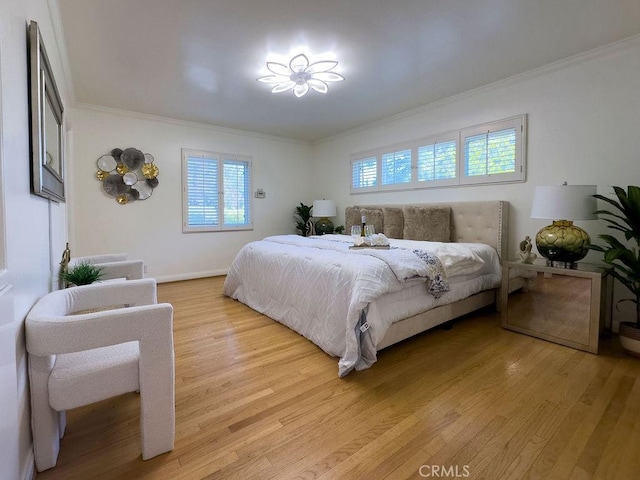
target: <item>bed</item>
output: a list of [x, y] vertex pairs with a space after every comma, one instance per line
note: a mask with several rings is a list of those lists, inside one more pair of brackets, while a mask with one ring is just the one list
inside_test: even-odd
[[353, 249], [353, 238], [344, 234], [304, 237], [293, 235], [277, 235], [244, 245], [234, 260], [225, 280], [223, 293], [287, 326], [313, 342], [328, 354], [338, 357], [339, 376], [343, 377], [353, 370], [369, 368], [377, 360], [377, 351], [458, 317], [495, 303], [501, 278], [500, 258], [506, 258], [508, 222], [508, 204], [504, 200], [411, 205], [370, 205], [347, 207], [345, 211], [345, 226], [348, 232], [352, 224], [359, 223], [362, 215], [389, 239], [390, 248]]

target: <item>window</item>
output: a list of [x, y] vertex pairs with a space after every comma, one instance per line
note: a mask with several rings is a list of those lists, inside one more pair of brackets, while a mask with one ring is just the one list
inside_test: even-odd
[[363, 157], [356, 157], [352, 159], [352, 190], [365, 191], [377, 190], [377, 181], [378, 177], [377, 172], [377, 158], [375, 155], [371, 156], [364, 155]]
[[451, 134], [438, 138], [418, 142], [417, 151], [417, 182], [423, 186], [434, 186], [449, 185], [457, 183], [457, 131], [455, 135]]
[[234, 155], [183, 149], [183, 232], [252, 229], [251, 158]]
[[524, 120], [522, 116], [512, 119], [483, 125], [466, 129], [461, 132], [464, 146], [463, 153], [463, 172], [461, 176], [461, 183], [490, 183], [510, 181], [524, 181], [522, 138], [524, 130]]
[[381, 174], [381, 183], [383, 186], [403, 184], [409, 184], [412, 180], [412, 149], [404, 149], [402, 150], [396, 150], [383, 153], [381, 159], [382, 163]]
[[486, 184], [525, 181], [525, 157], [526, 115], [513, 118], [463, 129], [425, 139], [357, 155], [351, 157], [352, 172], [351, 193], [387, 190], [396, 190], [472, 184]]

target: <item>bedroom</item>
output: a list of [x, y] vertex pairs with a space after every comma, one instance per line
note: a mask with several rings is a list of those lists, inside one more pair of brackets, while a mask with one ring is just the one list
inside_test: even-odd
[[[13, 332], [19, 332], [21, 322], [36, 299], [47, 292], [66, 238], [76, 254], [124, 251], [147, 262], [149, 275], [163, 281], [225, 273], [240, 244], [276, 233], [293, 232], [291, 211], [296, 204], [324, 197], [334, 199], [340, 209], [355, 203], [413, 203], [461, 200], [508, 200], [511, 206], [510, 246], [543, 227], [543, 221], [528, 218], [534, 186], [563, 182], [596, 184], [602, 193], [611, 185], [638, 184], [638, 134], [640, 99], [637, 94], [640, 77], [637, 2], [619, 1], [614, 9], [609, 2], [589, 2], [590, 7], [606, 12], [602, 21], [586, 23], [591, 35], [598, 36], [587, 49], [524, 73], [397, 115], [314, 143], [126, 112], [126, 108], [108, 109], [70, 102], [62, 61], [56, 53], [57, 35], [53, 25], [60, 20], [53, 1], [3, 2], [0, 53], [2, 81], [2, 159], [4, 262], [15, 293]], [[357, 201], [348, 191], [349, 155], [359, 151], [525, 113], [529, 116], [526, 182], [492, 187], [477, 186], [357, 195]], [[25, 26], [29, 19], [39, 20], [72, 124], [71, 152], [68, 169], [69, 200], [66, 204], [48, 203], [28, 193], [28, 137]], [[265, 189], [266, 199], [254, 199], [255, 220], [254, 231], [190, 235], [181, 233], [180, 148], [233, 151], [254, 156], [255, 187]], [[104, 196], [94, 178], [96, 157], [115, 147], [135, 146], [155, 155], [161, 170], [159, 188], [147, 203], [122, 207]], [[30, 444], [25, 346], [15, 342], [15, 413], [18, 434], [7, 443], [22, 478], [28, 465]], [[268, 95], [252, 78], [246, 89], [255, 89], [254, 95]], [[566, 11], [581, 12], [582, 2], [566, 2]], [[541, 29], [539, 35], [553, 37], [555, 23], [549, 23], [549, 30]], [[597, 221], [582, 225], [595, 237]], [[10, 343], [11, 335], [3, 332], [2, 339]], [[151, 99], [162, 104], [163, 98]]]

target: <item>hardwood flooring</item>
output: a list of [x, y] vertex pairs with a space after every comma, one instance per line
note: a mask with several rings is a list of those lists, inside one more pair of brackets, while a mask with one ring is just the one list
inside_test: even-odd
[[615, 339], [604, 341], [603, 353], [597, 356], [501, 329], [498, 313], [486, 311], [457, 320], [451, 330], [436, 329], [379, 352], [378, 361], [370, 370], [352, 373], [342, 380], [337, 377], [337, 361], [294, 332], [221, 294], [224, 276], [159, 285], [159, 299], [174, 304], [176, 371], [176, 441], [174, 451], [147, 461], [141, 461], [139, 431], [139, 397], [134, 393], [68, 412], [68, 424], [57, 467], [37, 475], [37, 480], [162, 479], [315, 479], [319, 480], [452, 478], [485, 479], [640, 479], [640, 380], [640, 360], [618, 352]]

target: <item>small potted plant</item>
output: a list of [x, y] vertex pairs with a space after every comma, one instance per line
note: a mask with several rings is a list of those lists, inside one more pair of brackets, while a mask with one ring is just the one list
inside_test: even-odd
[[605, 221], [609, 223], [608, 228], [621, 232], [630, 246], [626, 245], [615, 237], [611, 235], [598, 235], [606, 244], [605, 246], [591, 245], [590, 248], [603, 253], [603, 260], [607, 266], [605, 270], [627, 288], [633, 297], [623, 299], [618, 302], [631, 302], [635, 304], [635, 321], [620, 323], [619, 333], [622, 346], [629, 352], [640, 356], [640, 186], [628, 186], [627, 191], [620, 187], [613, 187], [617, 199], [613, 199], [600, 195], [593, 195], [612, 206], [615, 210], [597, 210], [597, 214], [602, 216]]
[[85, 261], [71, 267], [65, 272], [62, 273], [62, 277], [66, 284], [72, 284], [77, 286], [90, 284], [100, 279], [102, 275], [102, 269]]
[[296, 221], [296, 228], [302, 236], [307, 236], [310, 232], [310, 227], [309, 222], [311, 218], [313, 206], [309, 206], [302, 203], [295, 208], [294, 217]]

